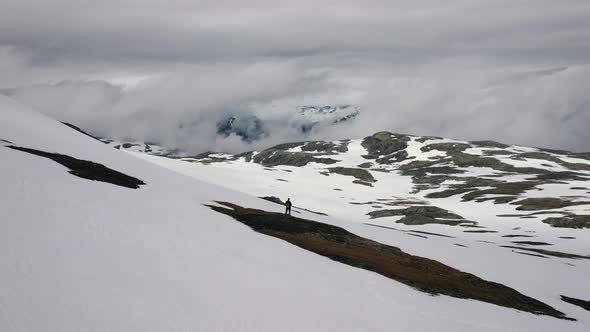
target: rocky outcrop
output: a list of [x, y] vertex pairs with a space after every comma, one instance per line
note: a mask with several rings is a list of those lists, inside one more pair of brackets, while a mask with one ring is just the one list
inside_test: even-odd
[[349, 141], [342, 141], [337, 144], [333, 142], [319, 141], [309, 141], [311, 142], [306, 142], [301, 146], [301, 150], [307, 152], [312, 152], [328, 154], [333, 154], [337, 152], [343, 153], [348, 151], [348, 145]]
[[367, 137], [362, 141], [361, 145], [367, 150], [368, 154], [363, 156], [365, 159], [374, 159], [386, 157], [407, 148], [407, 143], [410, 139], [410, 137], [406, 135], [395, 134], [388, 132], [378, 132], [371, 136]]
[[413, 206], [403, 209], [388, 209], [371, 211], [368, 214], [372, 219], [395, 216], [404, 216], [395, 222], [409, 225], [437, 224], [456, 225], [467, 223], [470, 224], [474, 224], [474, 222], [466, 220], [461, 216], [444, 209], [439, 208], [435, 206]]
[[378, 181], [372, 176], [370, 172], [364, 169], [358, 168], [335, 167], [332, 167], [327, 169], [331, 173], [333, 173], [347, 176], [351, 176], [355, 178], [360, 181], [371, 183]]
[[545, 218], [542, 222], [550, 225], [554, 227], [565, 228], [590, 228], [590, 215], [568, 215], [570, 216], [556, 217]]
[[471, 147], [471, 145], [464, 143], [434, 143], [421, 147], [420, 151], [424, 152], [428, 152], [434, 150], [449, 152], [461, 152]]
[[474, 141], [468, 142], [471, 144], [478, 147], [495, 148], [504, 149], [509, 147], [509, 145], [489, 140], [483, 140], [479, 141]]
[[585, 205], [590, 204], [590, 201], [573, 201], [565, 199], [554, 197], [537, 197], [533, 198], [529, 198], [521, 200], [511, 203], [513, 205], [520, 205], [517, 209], [523, 211], [540, 210], [557, 209], [570, 206], [579, 205]]

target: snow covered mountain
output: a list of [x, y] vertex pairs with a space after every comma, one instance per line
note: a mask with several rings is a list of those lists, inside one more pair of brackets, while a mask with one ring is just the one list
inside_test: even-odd
[[[361, 140], [289, 143], [263, 151], [234, 155], [208, 153], [190, 158], [166, 158], [154, 145], [107, 144], [0, 96], [0, 203], [1, 246], [0, 331], [160, 331], [164, 330], [317, 331], [426, 331], [587, 331], [590, 323], [588, 278], [590, 274], [588, 212], [589, 155], [502, 145], [490, 142], [462, 142], [445, 139], [379, 133]], [[293, 217], [284, 217], [276, 198], [292, 197], [295, 207]]]
[[295, 118], [299, 118], [302, 121], [306, 121], [312, 126], [319, 123], [332, 124], [337, 124], [355, 119], [360, 113], [360, 111], [358, 107], [351, 105], [335, 105], [337, 106], [326, 105], [322, 106], [312, 105], [301, 106]]
[[226, 137], [233, 134], [238, 136], [244, 141], [250, 143], [261, 139], [270, 135], [270, 131], [269, 127], [277, 127], [285, 129], [291, 129], [297, 132], [301, 135], [305, 135], [315, 128], [317, 130], [321, 130], [321, 128], [352, 121], [360, 114], [359, 108], [351, 105], [335, 105], [337, 106], [326, 105], [320, 106], [314, 105], [299, 106], [294, 114], [288, 113], [283, 117], [276, 119], [262, 119], [255, 115], [232, 115], [217, 123], [217, 134]]

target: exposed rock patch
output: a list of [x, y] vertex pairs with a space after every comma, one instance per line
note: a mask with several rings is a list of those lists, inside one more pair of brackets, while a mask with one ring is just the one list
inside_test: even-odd
[[123, 143], [122, 146], [124, 149], [128, 149], [135, 146], [140, 146], [139, 144], [129, 143]]
[[99, 137], [91, 135], [80, 128], [72, 124], [65, 122], [60, 122], [63, 124], [69, 127], [74, 130], [79, 132], [89, 137], [101, 142], [101, 143], [105, 143]]
[[300, 147], [302, 151], [311, 152], [319, 152], [332, 154], [335, 152], [339, 152], [343, 153], [348, 151], [348, 147], [349, 141], [344, 141], [338, 142], [341, 144], [336, 144], [332, 142], [320, 141], [311, 141], [306, 143]]
[[553, 244], [545, 242], [531, 241], [512, 241], [512, 243], [522, 245], [526, 245], [543, 246], [548, 246], [553, 245]]
[[442, 138], [443, 137], [429, 136], [425, 136], [417, 138], [414, 140], [417, 142], [423, 143], [430, 140], [441, 140]]
[[348, 265], [372, 271], [430, 294], [442, 294], [459, 298], [473, 299], [532, 313], [546, 315], [563, 319], [569, 319], [562, 313], [544, 303], [524, 295], [513, 289], [497, 283], [487, 281], [470, 274], [462, 272], [433, 260], [408, 254], [395, 247], [389, 246], [357, 236], [341, 228], [295, 217], [287, 217], [281, 214], [251, 209], [246, 209], [231, 203], [216, 202], [228, 208], [210, 205], [211, 209], [232, 217], [260, 233], [282, 239], [299, 247]]
[[198, 162], [207, 165], [214, 163], [234, 161], [240, 158], [242, 156], [240, 155], [234, 155], [236, 156], [228, 155], [223, 155], [223, 157], [220, 157], [218, 153], [210, 151], [208, 151], [193, 156], [185, 157], [188, 159], [193, 159]]
[[536, 181], [521, 181], [517, 182], [502, 182], [495, 184], [495, 188], [489, 189], [479, 190], [473, 191], [467, 194], [462, 197], [464, 201], [470, 201], [487, 194], [498, 195], [519, 195], [527, 191], [532, 189], [540, 183]]
[[550, 225], [554, 227], [565, 228], [590, 228], [590, 215], [567, 215], [569, 216], [557, 217], [552, 217], [544, 219], [542, 222]]
[[526, 153], [522, 153], [518, 155], [518, 157], [532, 159], [539, 159], [554, 162], [566, 168], [573, 170], [582, 171], [586, 171], [590, 170], [590, 164], [584, 163], [573, 163], [567, 162], [563, 160], [558, 157], [551, 155], [547, 153], [539, 152], [528, 152]]
[[399, 151], [406, 149], [408, 146], [407, 142], [410, 141], [410, 136], [395, 134], [388, 132], [378, 132], [371, 136], [365, 138], [361, 144], [368, 152], [369, 154], [362, 156], [367, 159], [376, 159], [382, 157], [391, 155]]
[[416, 230], [410, 230], [409, 232], [417, 233], [422, 234], [430, 235], [440, 237], [451, 238], [455, 238], [455, 237], [438, 233], [429, 232]]
[[301, 152], [288, 152], [271, 148], [263, 151], [255, 155], [252, 159], [255, 163], [258, 163], [264, 166], [276, 166], [283, 165], [300, 167], [306, 165], [311, 162], [327, 164], [332, 164], [338, 162], [335, 159], [322, 157], [316, 157], [312, 154]]
[[78, 159], [67, 155], [53, 153], [27, 148], [16, 146], [7, 146], [7, 147], [15, 150], [32, 154], [52, 160], [68, 168], [69, 169], [69, 173], [78, 177], [89, 180], [104, 182], [128, 188], [135, 189], [139, 188], [140, 185], [145, 185], [145, 183], [141, 180], [109, 168], [101, 164], [90, 161]]
[[486, 157], [459, 152], [453, 152], [448, 154], [450, 154], [453, 160], [454, 164], [460, 167], [486, 167], [491, 168], [498, 171], [511, 173], [528, 174], [541, 174], [549, 172], [543, 169], [528, 167], [517, 167], [503, 162], [495, 158], [491, 157]]
[[572, 304], [576, 305], [588, 311], [590, 311], [590, 301], [587, 301], [575, 298], [562, 295], [561, 296], [562, 301]]
[[369, 168], [374, 164], [370, 162], [366, 162], [358, 165], [357, 166], [357, 167], [362, 168]]
[[376, 162], [380, 164], [391, 164], [403, 161], [404, 160], [409, 159], [408, 156], [408, 152], [404, 150], [402, 150], [392, 154], [376, 159]]
[[364, 169], [356, 168], [336, 167], [332, 167], [327, 169], [330, 173], [333, 173], [347, 176], [351, 176], [362, 182], [366, 183], [377, 182], [377, 180], [372, 176], [370, 172]]
[[475, 222], [466, 220], [461, 216], [435, 206], [413, 206], [403, 209], [388, 209], [371, 211], [368, 214], [372, 219], [395, 216], [404, 216], [395, 222], [409, 225], [437, 224], [456, 225], [466, 223], [471, 224], [475, 224]]
[[514, 202], [510, 204], [515, 205], [519, 205], [516, 210], [525, 211], [538, 210], [557, 209], [570, 206], [590, 204], [590, 202], [580, 201], [579, 202], [553, 197], [544, 197], [540, 198], [529, 198]]
[[514, 250], [512, 250], [512, 252], [524, 255], [536, 257], [543, 258], [549, 258], [549, 257], [538, 254], [531, 253], [518, 251]]
[[449, 152], [461, 152], [471, 147], [471, 145], [463, 143], [434, 143], [421, 147], [420, 151], [424, 152], [428, 152], [434, 150]]
[[544, 249], [527, 247], [511, 246], [500, 246], [502, 247], [526, 251], [530, 251], [541, 254], [560, 258], [579, 259], [590, 259], [590, 256], [586, 256], [580, 255], [561, 252], [556, 251], [552, 251]]
[[510, 147], [509, 145], [493, 141], [489, 140], [482, 140], [480, 141], [472, 141], [468, 143], [472, 143], [471, 144], [479, 147], [494, 148], [504, 149]]
[[284, 203], [280, 198], [273, 196], [262, 196], [264, 197], [259, 197], [259, 198], [275, 203], [280, 205], [284, 205]]

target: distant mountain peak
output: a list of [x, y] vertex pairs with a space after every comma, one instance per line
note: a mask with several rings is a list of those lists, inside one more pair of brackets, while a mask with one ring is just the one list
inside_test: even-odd
[[270, 127], [288, 127], [300, 131], [302, 135], [307, 133], [314, 129], [318, 130], [322, 127], [326, 127], [350, 121], [357, 117], [360, 113], [359, 107], [348, 104], [342, 105], [310, 105], [298, 106], [295, 113], [279, 119], [273, 119], [270, 125], [268, 121], [253, 114], [233, 114], [226, 117], [217, 122], [217, 134], [224, 137], [235, 135], [241, 138], [245, 142], [250, 143], [257, 141], [270, 135]]
[[303, 117], [314, 123], [323, 122], [334, 124], [346, 121], [353, 119], [361, 113], [358, 107], [348, 104], [342, 105], [307, 105], [299, 107], [299, 110], [297, 114], [298, 117]]

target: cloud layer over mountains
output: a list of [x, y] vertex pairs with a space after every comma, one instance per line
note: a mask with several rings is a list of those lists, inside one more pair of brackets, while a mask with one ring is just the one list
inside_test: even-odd
[[[587, 92], [590, 70], [590, 4], [586, 1], [445, 1], [368, 1], [361, 4], [351, 1], [301, 1], [282, 4], [272, 1], [239, 2], [235, 1], [83, 1], [61, 0], [44, 3], [7, 0], [0, 15], [0, 91], [61, 120], [72, 122], [100, 136], [151, 141], [195, 152], [207, 150], [242, 151], [290, 140], [313, 139], [358, 138], [380, 130], [468, 139], [493, 139], [509, 143], [590, 151], [590, 98]], [[356, 120], [303, 133], [289, 125], [298, 105], [354, 104], [362, 110]], [[255, 142], [245, 142], [233, 134], [227, 137], [217, 135], [216, 124], [231, 115], [256, 116], [264, 122], [268, 135]]]

